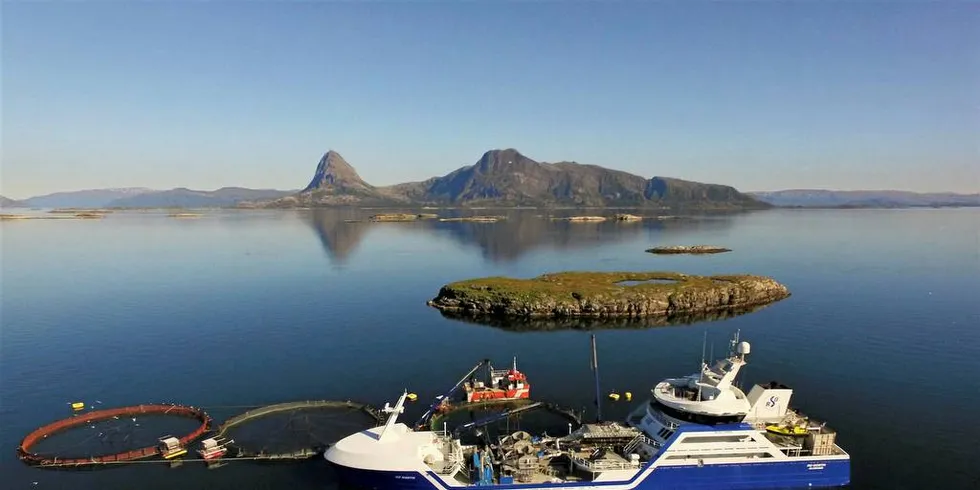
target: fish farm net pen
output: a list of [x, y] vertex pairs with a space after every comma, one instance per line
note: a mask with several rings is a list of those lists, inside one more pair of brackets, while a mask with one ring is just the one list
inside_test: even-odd
[[218, 462], [225, 463], [235, 461], [251, 461], [260, 460], [291, 459], [291, 458], [268, 456], [243, 456], [239, 457], [221, 458], [220, 460], [196, 458], [194, 459], [186, 459], [182, 458], [169, 460], [165, 459], [153, 460], [107, 461], [81, 464], [75, 463], [56, 463], [41, 465], [38, 466], [42, 468], [63, 467], [96, 466], [105, 465], [124, 464], [128, 465], [135, 464], [171, 464], [175, 463], [202, 462], [214, 463]]

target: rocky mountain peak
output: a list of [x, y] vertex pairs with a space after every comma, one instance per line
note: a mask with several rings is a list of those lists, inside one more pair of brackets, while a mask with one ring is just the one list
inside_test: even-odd
[[485, 174], [491, 172], [517, 168], [531, 164], [538, 163], [525, 156], [515, 149], [509, 148], [507, 149], [498, 149], [490, 150], [484, 153], [476, 165], [477, 170]]
[[355, 188], [366, 189], [370, 187], [359, 175], [353, 167], [337, 152], [333, 150], [330, 150], [323, 155], [318, 164], [313, 178], [304, 191], [311, 191], [330, 187], [345, 188]]

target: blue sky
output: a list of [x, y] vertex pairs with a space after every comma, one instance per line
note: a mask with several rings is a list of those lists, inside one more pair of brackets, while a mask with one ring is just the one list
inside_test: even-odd
[[516, 3], [108, 2], [4, 2], [2, 14], [2, 194], [18, 198], [61, 190], [124, 186], [214, 188], [226, 186], [297, 188], [306, 185], [322, 152], [339, 150], [367, 181], [377, 185], [429, 178], [475, 162], [486, 149], [513, 147], [540, 161], [571, 160], [617, 168], [649, 177], [658, 175], [734, 185], [743, 190], [815, 188], [979, 191], [980, 175], [980, 9], [970, 2], [942, 3], [831, 2], [649, 3], [540, 2]]

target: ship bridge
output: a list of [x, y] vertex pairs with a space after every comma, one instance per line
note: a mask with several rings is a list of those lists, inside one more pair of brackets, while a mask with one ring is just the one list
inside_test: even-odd
[[667, 379], [657, 384], [651, 392], [655, 400], [665, 406], [679, 411], [708, 416], [726, 417], [744, 415], [750, 411], [751, 405], [744, 392], [733, 384], [740, 369], [746, 364], [745, 357], [750, 351], [750, 343], [733, 341], [731, 355], [727, 358], [718, 360], [712, 367], [702, 361], [700, 372], [685, 377]]

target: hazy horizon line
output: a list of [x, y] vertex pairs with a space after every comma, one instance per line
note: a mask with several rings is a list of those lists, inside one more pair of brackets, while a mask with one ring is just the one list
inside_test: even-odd
[[[236, 189], [263, 190], [287, 192], [301, 192], [305, 186], [289, 189], [282, 189], [271, 187], [252, 187], [245, 185], [226, 185], [215, 188], [198, 188], [183, 186], [179, 186], [167, 188], [158, 188], [136, 185], [134, 186], [113, 186], [56, 190], [30, 195], [26, 197], [17, 197], [13, 194], [0, 193], [0, 196], [17, 201], [23, 201], [60, 194], [93, 191], [107, 191], [146, 190], [142, 193], [151, 193], [166, 192], [181, 189], [196, 192], [215, 192], [222, 189]], [[980, 190], [972, 192], [962, 192], [946, 190], [927, 190], [929, 191], [889, 188], [880, 188], [876, 189], [864, 188], [854, 189], [803, 187], [744, 190], [731, 186], [742, 193], [747, 194], [796, 191], [835, 192], [900, 192], [924, 195], [933, 194], [944, 194], [962, 196], [980, 195]], [[393, 184], [375, 185], [373, 187], [387, 187], [410, 182], [422, 182], [420, 181], [408, 181]], [[701, 182], [706, 184], [729, 185], [719, 183]]]

